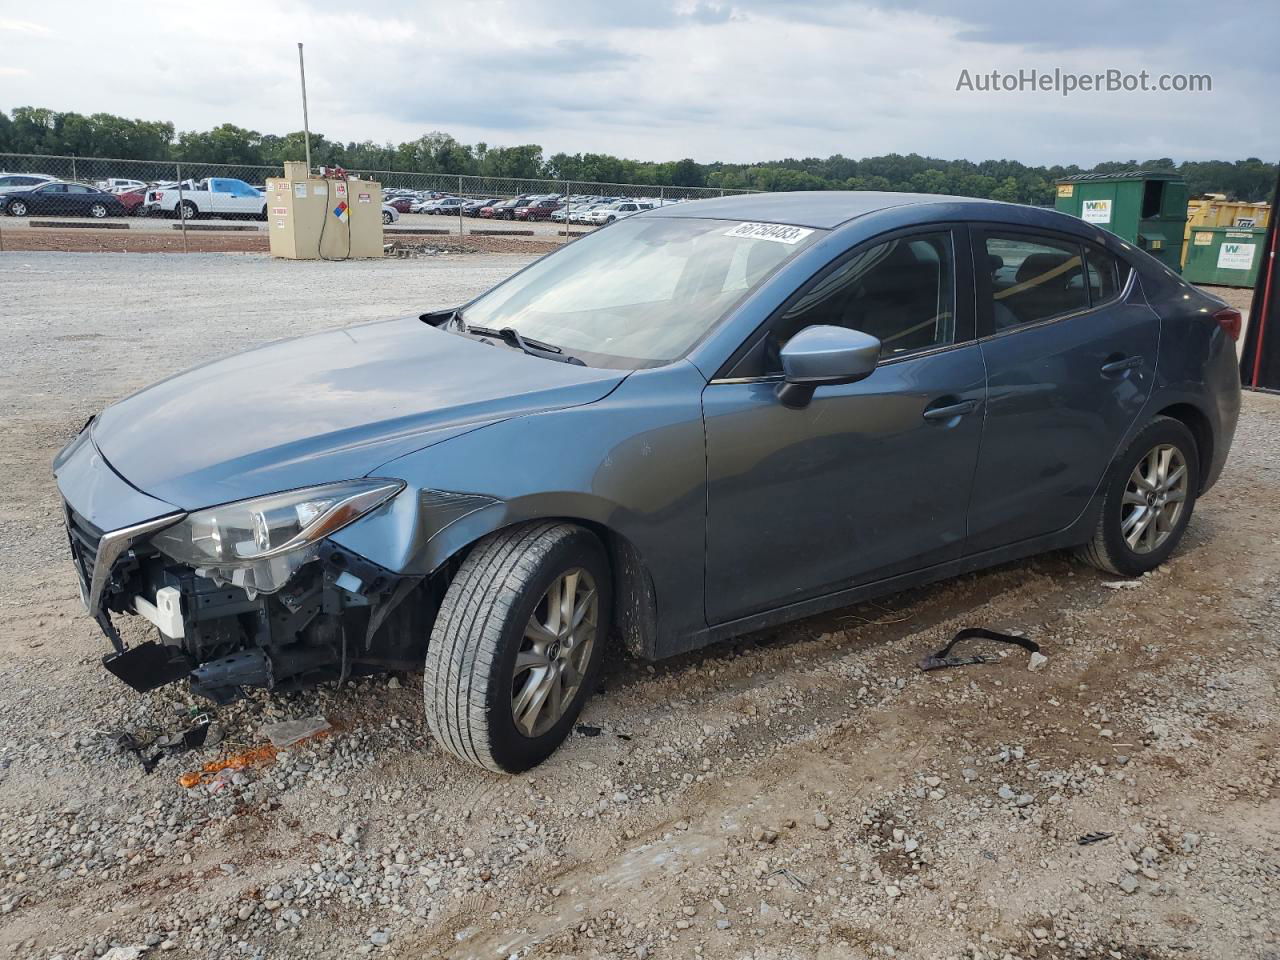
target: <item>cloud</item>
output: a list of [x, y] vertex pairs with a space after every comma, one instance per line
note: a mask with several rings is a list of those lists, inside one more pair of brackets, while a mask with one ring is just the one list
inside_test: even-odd
[[[281, 134], [300, 127], [296, 42], [305, 41], [312, 129], [335, 139], [399, 142], [439, 128], [469, 142], [542, 144], [549, 152], [605, 152], [641, 158], [749, 161], [841, 153], [847, 156], [916, 152], [937, 156], [1089, 164], [1105, 159], [1277, 156], [1280, 134], [1265, 121], [1280, 77], [1274, 59], [1238, 52], [1280, 48], [1271, 0], [1240, 0], [1208, 17], [1188, 0], [1169, 0], [1159, 8], [1084, 0], [1069, 9], [1008, 0], [833, 2], [810, 0], [686, 0], [584, 4], [577, 0], [479, 0], [466, 4], [396, 0], [356, 7], [342, 0], [219, 0], [214, 30], [206, 7], [175, 8], [158, 0], [117, 0], [108, 13], [86, 14], [74, 0], [48, 0], [40, 10], [49, 23], [77, 19], [84, 31], [31, 32], [0, 53], [6, 76], [0, 109], [25, 104], [171, 120], [181, 129], [203, 129], [225, 122]], [[1213, 73], [1211, 94], [1107, 93], [1085, 94], [956, 92], [959, 72], [1030, 69], [1092, 73], [1108, 69]]]
[[47, 35], [51, 32], [47, 26], [30, 21], [4, 18], [0, 18], [0, 31], [14, 32], [32, 35]]

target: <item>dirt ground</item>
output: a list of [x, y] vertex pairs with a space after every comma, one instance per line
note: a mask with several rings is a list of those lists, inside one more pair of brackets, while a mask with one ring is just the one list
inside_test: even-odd
[[[6, 230], [0, 240], [6, 252], [47, 251], [103, 253], [182, 253], [184, 248], [181, 232], [98, 229], [51, 229]], [[415, 236], [392, 233], [387, 238], [400, 249], [428, 248], [434, 251], [543, 254], [557, 249], [564, 242], [546, 237], [454, 236]], [[231, 231], [225, 232], [192, 230], [187, 233], [186, 250], [193, 253], [220, 252], [266, 253], [270, 247], [266, 233]]]
[[[166, 753], [151, 774], [113, 742], [122, 730], [144, 741], [186, 728], [196, 703], [177, 685], [138, 697], [101, 669], [106, 643], [79, 605], [48, 464], [58, 448], [103, 403], [183, 366], [277, 336], [452, 303], [527, 262], [527, 257], [478, 255], [334, 265], [208, 254], [138, 258], [46, 253], [0, 255], [1, 351], [11, 372], [0, 385], [5, 455], [0, 474], [0, 956], [36, 957], [472, 958], [926, 958], [1280, 959], [1280, 710], [1280, 396], [1249, 393], [1226, 475], [1199, 504], [1180, 553], [1157, 573], [1123, 586], [1059, 553], [997, 568], [647, 666], [615, 653], [574, 737], [547, 763], [524, 777], [500, 777], [454, 763], [430, 742], [422, 716], [420, 679], [409, 674], [277, 698], [260, 696], [214, 713], [220, 742], [190, 753]], [[986, 647], [999, 661], [924, 674], [915, 663], [965, 625], [1021, 631], [1041, 644], [1048, 663], [1034, 672], [1017, 647]], [[278, 752], [264, 749], [186, 789], [178, 778], [263, 745], [263, 723], [321, 715], [333, 726], [327, 735]]]

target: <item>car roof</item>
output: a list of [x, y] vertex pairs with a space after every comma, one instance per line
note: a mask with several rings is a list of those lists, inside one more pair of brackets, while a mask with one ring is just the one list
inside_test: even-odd
[[747, 194], [690, 201], [674, 205], [656, 207], [642, 215], [646, 217], [700, 218], [781, 223], [824, 229], [831, 229], [858, 217], [895, 207], [919, 204], [963, 204], [989, 208], [1003, 208], [1011, 205], [993, 201], [945, 195], [862, 191], [797, 191], [787, 192]]

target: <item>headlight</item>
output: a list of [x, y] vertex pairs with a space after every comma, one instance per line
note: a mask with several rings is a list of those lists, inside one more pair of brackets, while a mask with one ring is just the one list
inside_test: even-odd
[[167, 556], [195, 568], [199, 574], [220, 583], [231, 583], [245, 589], [251, 597], [260, 592], [272, 593], [282, 587], [297, 569], [316, 556], [319, 542], [394, 497], [405, 485], [399, 480], [366, 479], [293, 490], [198, 511], [152, 537], [150, 543]]

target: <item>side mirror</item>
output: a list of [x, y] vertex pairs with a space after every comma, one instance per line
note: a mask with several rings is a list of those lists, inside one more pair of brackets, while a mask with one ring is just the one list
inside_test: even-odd
[[817, 386], [852, 383], [864, 379], [874, 371], [880, 358], [881, 344], [879, 339], [859, 331], [837, 326], [815, 325], [803, 329], [789, 340], [780, 351], [785, 380], [778, 390], [779, 400], [788, 407], [799, 408], [808, 405]]

